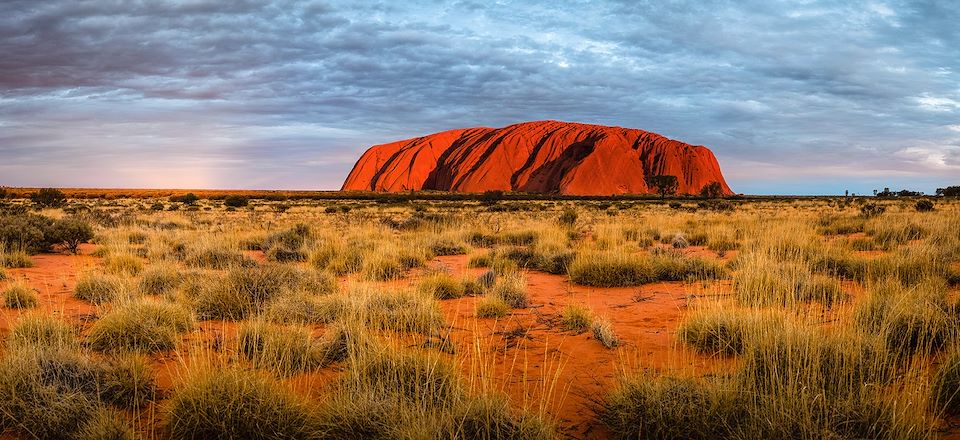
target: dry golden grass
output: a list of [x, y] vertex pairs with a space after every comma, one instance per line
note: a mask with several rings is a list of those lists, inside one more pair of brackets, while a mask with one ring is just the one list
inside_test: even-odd
[[[68, 319], [63, 304], [44, 303], [41, 287], [19, 280], [32, 255], [3, 250], [0, 283], [12, 325], [0, 363], [0, 417], [3, 427], [22, 437], [159, 438], [555, 438], [573, 434], [555, 428], [572, 415], [548, 413], [550, 392], [531, 402], [510, 388], [528, 378], [495, 377], [503, 370], [474, 367], [492, 352], [478, 340], [448, 341], [449, 334], [475, 326], [502, 335], [527, 317], [551, 338], [579, 338], [611, 350], [604, 353], [624, 360], [622, 380], [596, 397], [600, 419], [615, 437], [636, 438], [934, 438], [945, 416], [959, 414], [960, 278], [960, 202], [938, 200], [935, 212], [917, 212], [911, 202], [879, 201], [885, 212], [864, 217], [857, 199], [733, 201], [734, 211], [720, 211], [685, 200], [678, 210], [657, 202], [521, 201], [486, 204], [470, 201], [288, 201], [255, 199], [238, 210], [204, 198], [191, 207], [162, 199], [72, 201], [92, 211], [97, 246], [79, 267]], [[666, 283], [679, 304], [680, 326], [666, 330], [677, 356], [698, 356], [696, 365], [727, 362], [721, 370], [633, 370], [628, 359], [644, 350], [628, 321], [617, 317], [603, 295], [652, 283]], [[591, 296], [565, 292], [547, 313], [536, 289], [543, 272], [563, 276]], [[446, 258], [490, 271], [465, 277], [440, 266]], [[173, 386], [160, 390], [153, 364], [173, 371]], [[519, 363], [533, 362], [522, 349], [498, 347]], [[451, 310], [467, 309], [468, 322], [453, 322]], [[67, 215], [60, 209], [42, 212], [55, 219]], [[68, 276], [49, 282], [55, 292]], [[15, 309], [39, 306], [45, 313]]]

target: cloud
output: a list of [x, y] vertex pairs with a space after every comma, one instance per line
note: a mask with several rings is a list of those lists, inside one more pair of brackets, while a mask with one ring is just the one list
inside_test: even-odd
[[[120, 1], [7, 0], [0, 9], [0, 115], [0, 184], [99, 186], [172, 186], [337, 188], [360, 153], [369, 145], [462, 126], [499, 126], [524, 120], [557, 119], [641, 128], [714, 149], [732, 187], [757, 192], [805, 192], [804, 176], [863, 193], [889, 175], [891, 187], [956, 183], [956, 126], [960, 116], [959, 3], [933, 0], [853, 2], [684, 1], [528, 2], [424, 1], [407, 3], [285, 0], [220, 2], [195, 0], [136, 2]], [[790, 181], [770, 178], [787, 172]]]

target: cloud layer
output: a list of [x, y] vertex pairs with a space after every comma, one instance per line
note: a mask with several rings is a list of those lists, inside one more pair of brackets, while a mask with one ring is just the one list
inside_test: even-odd
[[864, 192], [884, 186], [932, 191], [937, 185], [960, 184], [960, 5], [953, 1], [836, 2], [832, 1], [678, 1], [486, 2], [155, 1], [6, 0], [0, 6], [0, 154], [0, 185], [337, 189], [357, 157], [368, 145], [464, 126], [500, 126], [525, 120], [555, 119], [641, 128], [714, 149], [734, 191], [750, 193], [821, 193]]

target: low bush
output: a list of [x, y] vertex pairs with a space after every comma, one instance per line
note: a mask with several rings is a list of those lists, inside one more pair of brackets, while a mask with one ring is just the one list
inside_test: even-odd
[[246, 197], [238, 195], [230, 195], [225, 197], [223, 201], [224, 206], [237, 208], [240, 207], [246, 207], [249, 203], [249, 199]]

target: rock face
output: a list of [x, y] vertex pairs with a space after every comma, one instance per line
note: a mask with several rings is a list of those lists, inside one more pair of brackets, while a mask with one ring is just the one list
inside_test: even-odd
[[373, 146], [362, 155], [343, 184], [342, 190], [386, 191], [435, 190], [465, 192], [480, 192], [495, 190], [576, 195], [642, 194], [656, 192], [646, 185], [646, 176], [671, 175], [678, 177], [678, 194], [697, 194], [704, 186], [713, 182], [719, 183], [724, 194], [732, 194], [721, 173], [718, 162], [712, 152], [704, 146], [693, 146], [642, 130], [554, 121], [523, 122], [501, 128], [472, 128], [452, 130], [417, 138]]

